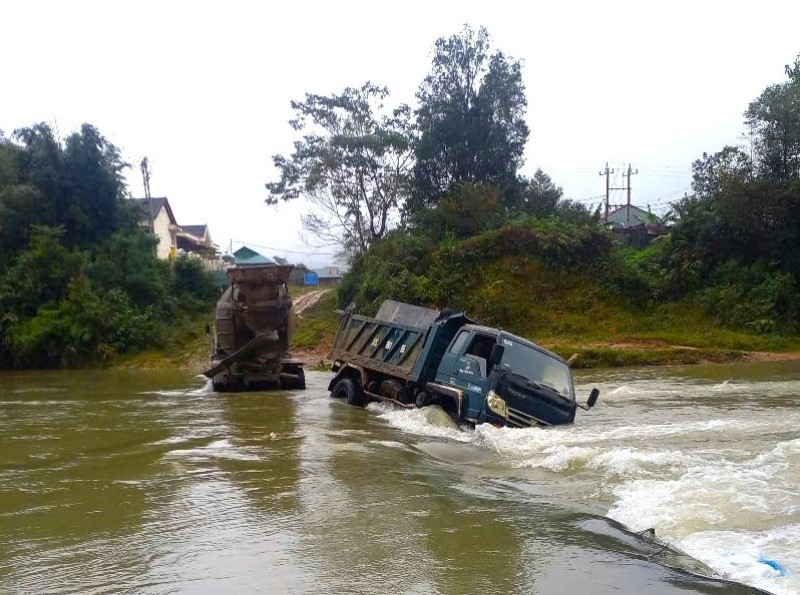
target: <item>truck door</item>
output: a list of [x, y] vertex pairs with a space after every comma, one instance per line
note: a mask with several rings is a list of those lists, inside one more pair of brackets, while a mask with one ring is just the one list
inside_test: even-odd
[[464, 409], [465, 416], [472, 419], [476, 419], [483, 405], [484, 400], [487, 393], [489, 370], [489, 357], [492, 347], [496, 342], [496, 338], [492, 336], [474, 332], [467, 342], [463, 354], [456, 360], [450, 379], [450, 383], [464, 391], [465, 398]]
[[450, 384], [454, 368], [461, 356], [462, 356], [471, 333], [465, 330], [461, 330], [456, 336], [443, 356], [437, 369], [436, 378], [437, 383]]

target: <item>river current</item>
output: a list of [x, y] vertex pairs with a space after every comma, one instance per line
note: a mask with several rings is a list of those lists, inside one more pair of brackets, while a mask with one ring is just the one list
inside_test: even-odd
[[203, 378], [183, 373], [107, 372], [3, 373], [0, 377], [0, 593], [613, 593], [800, 593], [800, 364], [787, 362], [583, 372], [577, 376], [581, 400], [594, 385], [601, 389], [600, 404], [569, 427], [524, 429], [456, 428], [439, 409], [405, 410], [378, 403], [359, 410], [327, 396], [328, 373], [308, 373], [308, 391], [216, 395]]

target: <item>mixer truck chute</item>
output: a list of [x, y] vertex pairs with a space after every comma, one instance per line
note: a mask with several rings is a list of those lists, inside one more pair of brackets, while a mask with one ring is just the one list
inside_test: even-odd
[[217, 302], [212, 367], [203, 373], [211, 379], [215, 391], [222, 392], [273, 389], [305, 389], [305, 378], [301, 362], [291, 359], [289, 353], [292, 300], [289, 295], [287, 283], [292, 267], [272, 264], [237, 265], [228, 269], [227, 274], [230, 284]]

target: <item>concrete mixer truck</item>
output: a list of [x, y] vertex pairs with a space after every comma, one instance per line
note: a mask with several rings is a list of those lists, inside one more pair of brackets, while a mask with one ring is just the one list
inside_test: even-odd
[[272, 264], [238, 265], [228, 268], [227, 273], [230, 284], [217, 302], [212, 365], [203, 374], [211, 379], [214, 390], [218, 392], [281, 389], [305, 389], [305, 377], [301, 362], [291, 359], [289, 353], [292, 301], [289, 295], [287, 283], [292, 267]]

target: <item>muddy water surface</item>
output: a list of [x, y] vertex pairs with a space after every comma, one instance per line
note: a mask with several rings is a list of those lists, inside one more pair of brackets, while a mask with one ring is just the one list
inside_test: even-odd
[[364, 411], [327, 397], [328, 373], [310, 373], [306, 392], [215, 395], [202, 378], [179, 373], [61, 372], [0, 375], [0, 593], [158, 593], [281, 592], [434, 593], [747, 593], [759, 588], [776, 593], [800, 593], [800, 364], [769, 364], [591, 372], [578, 377], [583, 398], [595, 384], [601, 389], [600, 405], [572, 427], [522, 430], [456, 429], [438, 409], [405, 411], [374, 404]]

